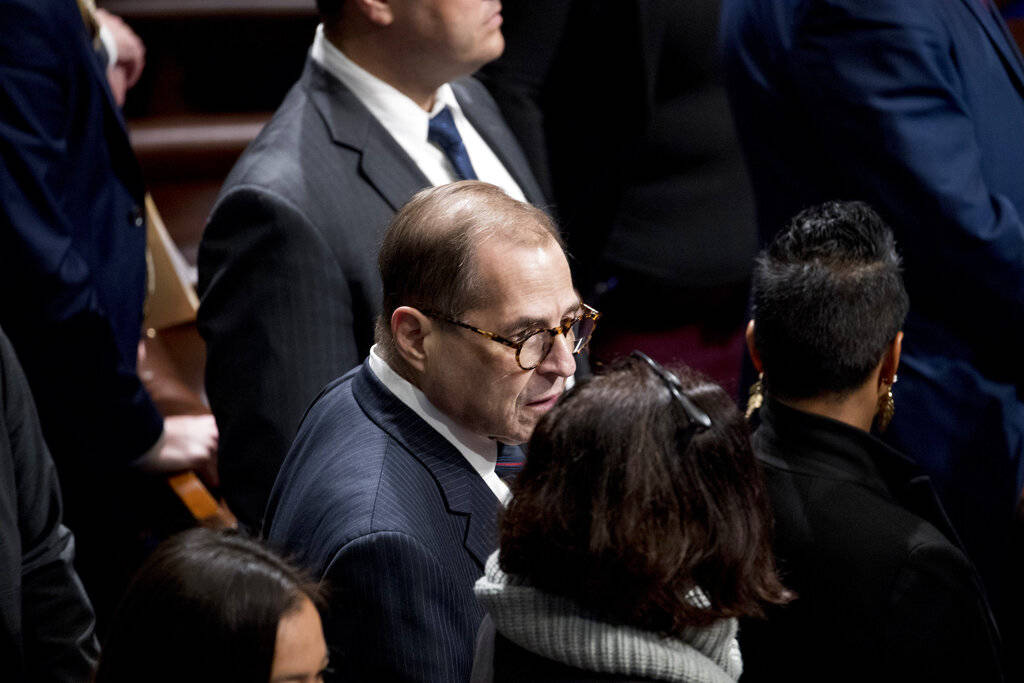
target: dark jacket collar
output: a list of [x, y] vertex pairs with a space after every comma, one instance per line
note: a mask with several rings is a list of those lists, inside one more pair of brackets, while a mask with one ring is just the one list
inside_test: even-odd
[[353, 375], [353, 394], [357, 402], [371, 420], [424, 465], [437, 482], [450, 514], [466, 518], [465, 546], [482, 568], [497, 544], [496, 519], [500, 503], [480, 476], [453, 445], [412, 411], [379, 380], [370, 368], [368, 360]]
[[917, 466], [910, 460], [867, 432], [836, 420], [795, 409], [768, 397], [760, 413], [761, 425], [754, 434], [755, 444], [763, 443], [767, 448], [757, 448], [758, 457], [780, 468], [833, 478], [854, 481], [882, 493], [888, 493], [887, 483], [892, 479], [901, 480], [919, 473]]
[[913, 512], [928, 521], [940, 531], [957, 547], [964, 549], [931, 484], [930, 479], [916, 463], [867, 432], [836, 420], [795, 409], [768, 397], [761, 411], [761, 425], [754, 434], [754, 449], [759, 461], [776, 468], [800, 474], [849, 481], [865, 487]]

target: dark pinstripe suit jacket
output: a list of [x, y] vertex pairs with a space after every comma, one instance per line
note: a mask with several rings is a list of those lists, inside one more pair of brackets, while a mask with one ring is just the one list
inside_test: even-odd
[[[208, 345], [207, 388], [220, 431], [220, 472], [227, 498], [239, 517], [252, 526], [258, 525], [276, 474], [306, 409], [324, 385], [358, 364], [368, 353], [380, 307], [381, 288], [376, 261], [381, 234], [392, 216], [415, 192], [431, 184], [404, 151], [349, 90], [312, 60], [273, 118], [235, 166], [225, 184], [204, 233], [199, 256], [200, 330]], [[521, 151], [486, 89], [469, 77], [451, 84], [465, 114], [509, 171], [531, 202], [542, 205], [544, 200]]]
[[353, 681], [392, 680], [453, 682], [469, 680], [475, 637], [483, 612], [472, 593], [473, 583], [482, 575], [485, 558], [496, 548], [497, 498], [462, 455], [389, 391], [365, 363], [327, 386], [305, 417], [271, 494], [267, 515], [269, 541], [328, 582], [330, 593], [325, 628], [337, 680]]

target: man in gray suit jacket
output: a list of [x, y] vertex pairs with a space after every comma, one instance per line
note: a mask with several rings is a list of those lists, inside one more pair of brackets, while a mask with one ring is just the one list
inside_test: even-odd
[[[544, 200], [522, 153], [486, 90], [468, 75], [503, 51], [498, 0], [317, 0], [322, 19], [303, 74], [268, 125], [241, 158], [227, 180], [204, 233], [199, 258], [201, 303], [198, 326], [208, 345], [207, 388], [220, 431], [220, 474], [229, 504], [246, 524], [258, 526], [274, 479], [305, 409], [324, 385], [365, 358], [373, 338], [373, 320], [380, 311], [380, 282], [375, 261], [380, 236], [394, 212], [421, 188], [474, 176], [502, 187], [513, 197], [540, 204]], [[455, 142], [434, 129], [456, 129]]]

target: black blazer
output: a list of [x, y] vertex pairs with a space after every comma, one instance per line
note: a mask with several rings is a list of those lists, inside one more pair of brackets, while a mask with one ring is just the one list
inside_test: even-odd
[[586, 289], [613, 271], [624, 288], [627, 274], [643, 282], [626, 301], [611, 299], [621, 305], [615, 316], [671, 315], [703, 319], [720, 313], [721, 304], [710, 305], [699, 295], [668, 312], [660, 301], [649, 301], [653, 285], [675, 295], [737, 285], [745, 291], [756, 241], [753, 198], [732, 124], [718, 58], [717, 33], [720, 0], [544, 0], [507, 0], [503, 4], [506, 49], [502, 57], [482, 69], [482, 77], [520, 140], [538, 177], [550, 185], [560, 221], [567, 236], [576, 281]]
[[7, 681], [46, 681], [65, 683], [78, 683], [89, 679], [98, 658], [99, 646], [94, 633], [95, 622], [89, 601], [74, 570], [74, 536], [61, 522], [61, 505], [57, 474], [44, 441], [29, 388], [8, 339], [0, 330], [0, 530], [0, 646], [0, 678]]
[[754, 451], [762, 464], [775, 516], [775, 547], [784, 583], [799, 595], [793, 603], [772, 609], [766, 622], [750, 620], [739, 629], [746, 681], [1002, 681], [998, 636], [979, 577], [962, 551], [927, 477], [914, 464], [866, 432], [833, 420], [799, 411], [770, 400], [761, 411], [762, 424], [754, 434]]
[[336, 681], [435, 681], [442, 683], [468, 680], [473, 660], [474, 637], [484, 612], [473, 594], [473, 584], [483, 573], [484, 561], [496, 547], [496, 517], [500, 505], [495, 495], [457, 449], [394, 396], [365, 363], [329, 385], [305, 417], [275, 485], [267, 512], [269, 542], [304, 564], [329, 585], [329, 605], [324, 624]]
[[[204, 232], [199, 253], [199, 288], [202, 298], [197, 321], [208, 348], [206, 386], [220, 432], [219, 467], [226, 497], [237, 515], [252, 527], [258, 525], [276, 474], [306, 408], [326, 384], [358, 364], [368, 354], [382, 297], [377, 261], [379, 242], [392, 215], [416, 192], [430, 183], [387, 131], [343, 84], [310, 59], [303, 73], [269, 123], [241, 157], [227, 179]], [[470, 78], [451, 83], [466, 116], [497, 155], [532, 203], [543, 204], [543, 197], [518, 146], [485, 88]]]

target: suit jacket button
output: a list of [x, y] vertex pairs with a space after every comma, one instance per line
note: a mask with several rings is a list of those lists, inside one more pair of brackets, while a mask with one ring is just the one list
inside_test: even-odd
[[134, 206], [129, 213], [129, 222], [138, 227], [144, 227], [145, 223], [143, 212], [139, 206]]

